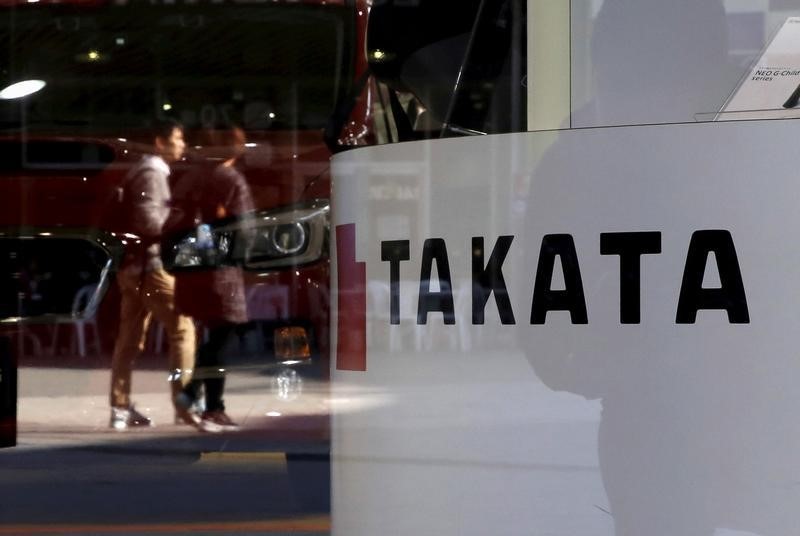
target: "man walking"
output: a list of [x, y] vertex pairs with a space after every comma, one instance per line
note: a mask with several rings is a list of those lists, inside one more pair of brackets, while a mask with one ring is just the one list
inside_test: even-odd
[[[163, 324], [169, 343], [169, 364], [173, 399], [189, 381], [195, 353], [195, 331], [192, 319], [177, 313], [174, 306], [174, 278], [164, 270], [160, 257], [160, 242], [163, 226], [169, 214], [170, 194], [168, 180], [171, 165], [183, 156], [185, 145], [182, 126], [175, 121], [165, 121], [156, 125], [151, 135], [153, 154], [144, 156], [128, 175], [123, 188], [123, 205], [127, 228], [140, 239], [129, 243], [117, 279], [121, 295], [119, 331], [112, 358], [110, 403], [111, 407], [110, 427], [122, 431], [130, 427], [152, 426], [151, 420], [134, 409], [130, 399], [132, 368], [133, 362], [143, 350], [147, 328], [152, 317]], [[187, 423], [193, 423], [192, 412], [176, 407], [176, 415]]]

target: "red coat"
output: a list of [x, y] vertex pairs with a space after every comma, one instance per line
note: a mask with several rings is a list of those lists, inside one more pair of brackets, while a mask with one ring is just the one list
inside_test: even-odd
[[[179, 180], [173, 191], [173, 205], [176, 209], [176, 214], [183, 214], [183, 226], [189, 230], [199, 223], [210, 223], [222, 219], [246, 216], [253, 212], [253, 203], [250, 191], [244, 176], [236, 168], [220, 165], [212, 169], [201, 169], [190, 172]], [[243, 323], [248, 320], [242, 269], [238, 266], [224, 266], [216, 268], [176, 273], [175, 302], [178, 311], [210, 325], [226, 323]], [[251, 240], [250, 232], [239, 233], [239, 239]]]

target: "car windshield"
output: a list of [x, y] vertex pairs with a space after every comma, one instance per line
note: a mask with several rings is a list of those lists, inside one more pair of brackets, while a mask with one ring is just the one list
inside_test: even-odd
[[139, 125], [145, 120], [164, 113], [177, 117], [189, 128], [206, 127], [224, 121], [234, 121], [249, 130], [286, 129], [312, 129], [324, 126], [352, 70], [351, 43], [353, 30], [346, 15], [347, 7], [308, 3], [270, 4], [191, 3], [172, 5], [145, 2], [98, 6], [91, 4], [30, 4], [7, 8], [0, 24], [0, 45], [6, 52], [0, 62], [0, 87], [28, 80], [41, 80], [47, 84], [37, 92], [24, 98], [0, 100], [0, 128], [49, 130], [70, 129], [112, 130]]

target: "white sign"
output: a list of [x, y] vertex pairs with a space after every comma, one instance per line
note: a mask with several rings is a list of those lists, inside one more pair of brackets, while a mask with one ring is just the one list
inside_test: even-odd
[[800, 117], [800, 17], [792, 17], [787, 19], [750, 72], [717, 116], [717, 120], [771, 119]]
[[[575, 536], [724, 534], [725, 529], [767, 535], [796, 533], [800, 512], [800, 170], [795, 157], [800, 121], [645, 126], [544, 132], [419, 142], [353, 150], [334, 158], [334, 212], [333, 381], [333, 533], [339, 536], [412, 535]], [[370, 194], [386, 187], [415, 189], [418, 195], [391, 199]]]

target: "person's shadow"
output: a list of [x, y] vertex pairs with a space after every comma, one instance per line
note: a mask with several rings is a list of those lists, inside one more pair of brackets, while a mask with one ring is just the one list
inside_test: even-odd
[[[800, 443], [800, 428], [792, 416], [800, 395], [789, 372], [798, 370], [791, 350], [778, 333], [764, 341], [769, 328], [760, 328], [759, 338], [743, 336], [750, 326], [733, 329], [723, 311], [716, 311], [692, 326], [675, 325], [676, 288], [642, 289], [643, 317], [639, 325], [620, 325], [619, 303], [599, 303], [598, 288], [619, 288], [619, 257], [608, 256], [600, 264], [606, 271], [583, 273], [583, 286], [589, 310], [588, 325], [571, 324], [567, 312], [549, 312], [544, 326], [528, 326], [521, 345], [538, 377], [550, 388], [601, 400], [603, 409], [598, 439], [600, 468], [618, 536], [710, 536], [721, 526], [779, 536], [796, 532]], [[607, 125], [692, 121], [692, 113], [710, 111], [724, 102], [726, 94], [710, 95], [704, 77], [727, 77], [727, 53], [725, 12], [718, 0], [606, 0], [597, 18], [592, 50], [596, 77], [595, 99], [583, 111], [583, 120]], [[590, 194], [576, 177], [644, 179], [653, 175], [651, 165], [671, 165], [658, 160], [659, 148], [634, 143], [625, 147], [616, 146], [611, 131], [586, 131], [559, 136], [533, 172], [523, 229], [530, 237], [556, 231], [545, 226], [583, 220], [586, 206], [602, 187]], [[648, 187], [632, 188], [629, 199], [618, 199], [619, 211], [627, 211], [626, 204], [653, 203], [637, 195], [668, 199], [670, 186], [650, 183]], [[686, 251], [661, 254], [654, 263], [673, 263], [679, 286]], [[590, 252], [579, 248], [580, 259], [599, 255], [598, 235], [605, 231], [661, 231], [649, 228], [598, 229]], [[525, 278], [537, 267], [539, 250], [531, 246]], [[645, 210], [634, 208], [630, 220], [652, 225]], [[656, 318], [649, 316], [653, 302], [673, 311]], [[565, 139], [582, 135], [583, 146]], [[699, 180], [703, 177], [675, 177], [679, 180]], [[519, 288], [531, 288], [528, 279]]]
[[[573, 177], [622, 177], [630, 183], [647, 176], [649, 165], [670, 165], [662, 160], [648, 158], [661, 149], [632, 141], [639, 128], [622, 128], [635, 133], [624, 138], [633, 146], [616, 146], [612, 138], [604, 142], [598, 131], [564, 134], [596, 137], [597, 145], [583, 146], [580, 159], [575, 159], [575, 145], [559, 140], [534, 173], [524, 235], [537, 240], [550, 231], [574, 234], [588, 316], [586, 325], [571, 319], [569, 310], [549, 310], [542, 325], [523, 325], [521, 346], [537, 377], [550, 389], [574, 393], [603, 404], [598, 440], [600, 470], [618, 536], [713, 536], [715, 527], [738, 528], [765, 536], [793, 534], [800, 488], [800, 419], [793, 418], [800, 403], [800, 367], [793, 337], [780, 330], [786, 323], [786, 305], [751, 312], [752, 324], [731, 324], [725, 310], [699, 310], [696, 324], [676, 324], [676, 308], [691, 237], [696, 230], [688, 224], [667, 222], [668, 214], [648, 217], [644, 192], [658, 193], [651, 180], [647, 186], [633, 187], [627, 203], [602, 198], [601, 185], [587, 187], [582, 180], [574, 191], [569, 185], [553, 186], [554, 181], [573, 182]], [[620, 256], [600, 254], [600, 233], [621, 232], [662, 232], [662, 254], [641, 256], [641, 323], [620, 323]], [[525, 307], [532, 307], [531, 290], [541, 251], [533, 241], [515, 288], [525, 289]], [[634, 215], [611, 218], [611, 227], [603, 229], [603, 216], [586, 215], [588, 205], [592, 214], [633, 211]], [[632, 161], [616, 157], [628, 149], [645, 153]], [[743, 273], [747, 290], [752, 291], [753, 270]], [[785, 261], [775, 279], [791, 278]], [[557, 274], [550, 283], [553, 290], [561, 290]], [[526, 308], [516, 322], [529, 324]], [[642, 228], [619, 223], [640, 220]], [[714, 255], [708, 255], [708, 266], [715, 267]], [[590, 217], [590, 224], [570, 225]], [[554, 275], [562, 269], [554, 262]]]

